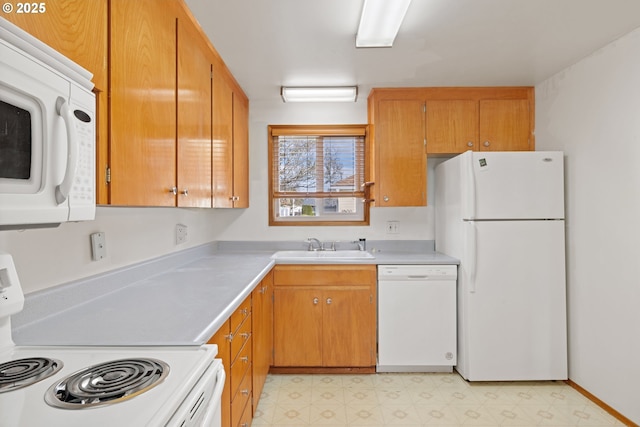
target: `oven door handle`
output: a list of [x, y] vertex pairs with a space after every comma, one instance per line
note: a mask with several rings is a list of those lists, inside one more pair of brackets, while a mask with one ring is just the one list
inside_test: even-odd
[[56, 187], [55, 194], [56, 202], [60, 204], [64, 203], [68, 198], [73, 182], [75, 178], [78, 160], [78, 146], [74, 123], [74, 116], [67, 101], [63, 97], [58, 97], [56, 104], [56, 110], [63, 120], [65, 124], [67, 137], [67, 160], [65, 174], [62, 182]]
[[221, 364], [216, 374], [216, 384], [210, 402], [208, 409], [202, 423], [203, 426], [216, 426], [221, 424], [214, 422], [213, 417], [216, 416], [220, 416], [221, 398], [224, 389], [226, 374], [223, 366]]

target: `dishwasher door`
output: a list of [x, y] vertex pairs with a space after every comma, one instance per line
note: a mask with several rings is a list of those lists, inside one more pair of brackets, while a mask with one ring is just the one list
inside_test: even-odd
[[451, 372], [456, 360], [456, 295], [457, 265], [379, 265], [378, 270], [378, 351], [377, 372]]

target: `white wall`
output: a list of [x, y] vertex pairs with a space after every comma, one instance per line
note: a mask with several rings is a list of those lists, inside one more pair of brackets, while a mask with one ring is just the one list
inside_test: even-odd
[[[219, 218], [220, 211], [204, 209], [145, 208], [97, 207], [96, 220], [77, 223], [65, 223], [56, 228], [19, 231], [0, 231], [0, 252], [9, 253], [13, 256], [23, 289], [25, 293], [49, 287], [176, 251], [213, 241], [224, 227], [229, 219]], [[106, 232], [107, 257], [99, 261], [91, 261], [90, 234], [99, 231]], [[188, 226], [188, 241], [177, 246], [175, 242], [175, 227], [179, 222]]]
[[640, 30], [636, 30], [549, 79], [536, 86], [536, 143], [539, 150], [561, 150], [565, 151], [566, 181], [568, 307], [569, 341], [569, 375], [572, 380], [636, 423], [640, 423], [640, 399], [637, 387], [640, 382], [640, 331], [640, 165]]

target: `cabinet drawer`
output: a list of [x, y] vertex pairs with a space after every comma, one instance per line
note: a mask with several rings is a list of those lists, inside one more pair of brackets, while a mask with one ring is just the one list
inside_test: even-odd
[[[235, 396], [232, 401], [231, 416], [232, 426], [241, 426], [243, 422], [248, 422], [248, 426], [250, 424], [252, 412], [251, 407], [248, 403], [251, 399], [252, 392], [251, 387], [251, 375], [249, 371], [243, 379], [240, 385], [238, 392]], [[248, 411], [248, 420], [245, 415]]]
[[231, 343], [231, 358], [232, 364], [236, 360], [237, 356], [240, 351], [251, 338], [252, 333], [251, 314], [249, 316], [240, 326], [234, 334]]
[[367, 284], [374, 283], [376, 279], [376, 267], [373, 265], [300, 265], [282, 265], [275, 267], [274, 278], [274, 286], [280, 286], [293, 285], [297, 286], [340, 285]]
[[235, 335], [235, 332], [238, 328], [251, 313], [251, 296], [248, 296], [243, 302], [230, 317], [231, 326], [231, 330]]
[[252, 345], [250, 339], [241, 350], [238, 355], [238, 356], [231, 366], [231, 395], [233, 399], [240, 385], [240, 383], [247, 374], [252, 364], [251, 353]]

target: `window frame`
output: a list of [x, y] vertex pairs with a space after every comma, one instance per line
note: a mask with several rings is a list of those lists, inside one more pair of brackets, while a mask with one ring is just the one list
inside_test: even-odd
[[[268, 125], [268, 200], [269, 226], [368, 226], [370, 222], [370, 205], [373, 200], [370, 199], [370, 157], [369, 124], [344, 124], [342, 125]], [[274, 197], [274, 172], [276, 168], [274, 164], [277, 160], [274, 155], [274, 138], [280, 136], [364, 136], [363, 172], [364, 182], [362, 190], [356, 193], [363, 199], [363, 218], [355, 220], [351, 219], [324, 220], [305, 220], [293, 216], [291, 220], [275, 219], [274, 204], [279, 197]], [[304, 196], [312, 199], [315, 192]]]

